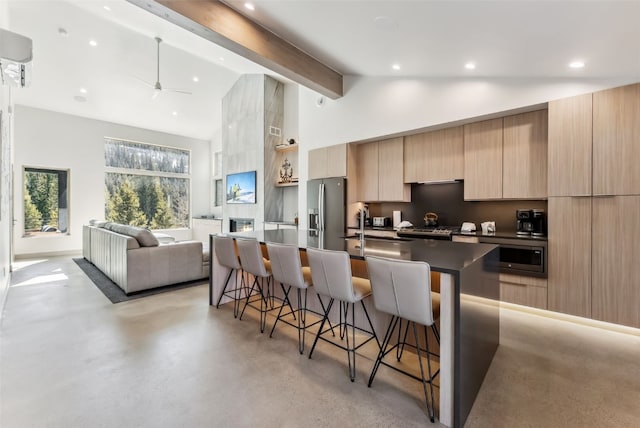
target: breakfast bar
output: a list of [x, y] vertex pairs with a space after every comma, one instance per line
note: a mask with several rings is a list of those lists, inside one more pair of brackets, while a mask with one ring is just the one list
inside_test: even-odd
[[[307, 248], [316, 248], [347, 251], [353, 262], [362, 264], [367, 255], [428, 262], [432, 272], [440, 273], [440, 385], [439, 420], [442, 425], [453, 427], [463, 427], [499, 344], [499, 309], [498, 246], [491, 244], [465, 243], [424, 239], [405, 240], [369, 239], [349, 239], [340, 234], [301, 230], [268, 230], [229, 234], [236, 237], [253, 238], [264, 244], [268, 242], [295, 245], [299, 247], [302, 255]], [[217, 236], [212, 234], [210, 238], [210, 306], [222, 291], [228, 270], [218, 264], [213, 243]], [[354, 275], [366, 276], [366, 271], [361, 273], [354, 271]], [[382, 317], [378, 315], [378, 326], [382, 323]]]

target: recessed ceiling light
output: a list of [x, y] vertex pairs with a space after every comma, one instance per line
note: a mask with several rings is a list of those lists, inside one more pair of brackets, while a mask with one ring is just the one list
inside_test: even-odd
[[401, 68], [399, 64], [393, 64], [392, 67], [392, 69], [398, 71], [396, 70], [400, 70], [400, 68]]
[[108, 5], [104, 5], [103, 8], [103, 9], [107, 11], [111, 11], [111, 9]]
[[253, 4], [248, 2], [244, 4], [245, 8], [252, 11], [256, 9], [255, 8]]
[[87, 90], [85, 88], [81, 88], [79, 89], [80, 93], [85, 94], [87, 93]]
[[469, 70], [474, 70], [476, 68], [476, 64], [472, 62], [468, 62], [465, 64], [465, 68]]
[[191, 79], [195, 82], [199, 82], [199, 78], [196, 76], [195, 76]]
[[219, 57], [219, 61], [222, 62], [226, 61], [225, 60], [224, 57]]
[[177, 111], [173, 111], [172, 114], [173, 116], [177, 116], [178, 112]]
[[583, 61], [574, 61], [570, 63], [569, 66], [571, 68], [577, 69], [582, 68], [586, 65], [585, 64]]
[[58, 29], [58, 34], [63, 37], [67, 37], [68, 35], [68, 33], [66, 29], [61, 27], [59, 28]]
[[94, 40], [90, 40], [89, 43], [91, 46], [96, 47], [98, 43], [96, 43], [98, 42]]

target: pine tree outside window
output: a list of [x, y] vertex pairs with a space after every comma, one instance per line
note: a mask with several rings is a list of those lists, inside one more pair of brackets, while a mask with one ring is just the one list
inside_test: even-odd
[[57, 236], [68, 233], [69, 217], [69, 197], [68, 192], [69, 184], [68, 179], [70, 170], [60, 170], [30, 167], [24, 167], [23, 174], [24, 192], [24, 236]]
[[190, 151], [187, 150], [109, 138], [105, 138], [105, 218], [109, 221], [155, 229], [189, 228], [190, 208]]

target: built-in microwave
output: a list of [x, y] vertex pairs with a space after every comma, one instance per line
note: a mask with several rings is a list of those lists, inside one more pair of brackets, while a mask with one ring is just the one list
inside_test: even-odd
[[525, 239], [515, 239], [484, 237], [480, 237], [479, 241], [485, 243], [499, 244], [500, 250], [500, 272], [522, 275], [541, 277], [547, 277], [547, 243], [545, 240]]

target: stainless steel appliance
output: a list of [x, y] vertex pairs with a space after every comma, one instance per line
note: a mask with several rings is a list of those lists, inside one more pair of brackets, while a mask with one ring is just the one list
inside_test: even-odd
[[386, 227], [390, 226], [390, 218], [388, 217], [373, 217], [373, 227]]
[[533, 210], [529, 209], [517, 209], [516, 212], [516, 231], [518, 235], [531, 235], [533, 228]]
[[532, 212], [532, 228], [531, 235], [538, 237], [546, 236], [546, 216], [544, 210], [538, 209], [534, 209]]
[[307, 206], [309, 218], [308, 230], [325, 231], [344, 234], [345, 230], [346, 185], [346, 178], [339, 177], [337, 178], [330, 178], [310, 180], [307, 183]]
[[521, 275], [540, 277], [547, 277], [547, 242], [543, 240], [529, 239], [512, 239], [488, 237], [480, 236], [478, 242], [496, 244], [500, 246], [500, 272]]
[[413, 228], [399, 229], [396, 234], [401, 237], [410, 237], [426, 239], [451, 240], [451, 236], [453, 232], [457, 232], [461, 229], [459, 227], [440, 226], [436, 227], [418, 228]]

